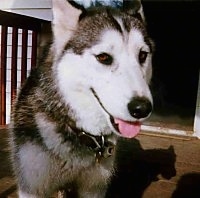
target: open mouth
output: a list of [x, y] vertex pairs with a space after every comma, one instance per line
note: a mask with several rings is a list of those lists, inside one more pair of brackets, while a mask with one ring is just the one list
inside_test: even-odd
[[120, 136], [128, 138], [132, 138], [136, 136], [140, 131], [141, 127], [141, 123], [139, 122], [133, 122], [127, 121], [117, 118], [114, 117], [106, 110], [97, 94], [93, 88], [91, 88], [91, 90], [94, 96], [97, 100], [99, 104], [106, 114], [109, 115], [110, 121], [110, 123], [112, 127], [113, 128], [115, 133]]

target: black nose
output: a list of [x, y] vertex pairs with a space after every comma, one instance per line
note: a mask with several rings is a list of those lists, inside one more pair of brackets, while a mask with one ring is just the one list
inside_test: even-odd
[[128, 108], [129, 112], [133, 117], [138, 119], [147, 117], [151, 112], [152, 110], [152, 105], [151, 103], [147, 98], [143, 97], [134, 97], [128, 104]]

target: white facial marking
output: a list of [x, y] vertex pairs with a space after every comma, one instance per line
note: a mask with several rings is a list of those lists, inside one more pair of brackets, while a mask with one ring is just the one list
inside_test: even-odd
[[87, 60], [84, 59], [84, 57], [73, 54], [66, 54], [63, 58], [57, 69], [59, 87], [63, 96], [67, 103], [71, 107], [75, 114], [77, 125], [87, 131], [92, 131], [94, 135], [99, 135], [103, 131], [107, 131], [107, 133], [110, 133], [110, 129], [107, 125], [106, 117], [102, 113], [102, 109], [98, 107], [97, 102], [92, 93], [90, 89], [93, 76], [88, 76], [91, 72], [87, 65], [88, 65]]
[[[100, 41], [95, 45], [88, 49], [85, 49], [82, 55], [77, 55], [71, 52], [66, 52], [57, 68], [57, 78], [60, 90], [66, 102], [73, 110], [79, 126], [85, 130], [95, 135], [98, 135], [102, 133], [109, 134], [111, 130], [114, 130], [110, 121], [110, 116], [127, 121], [136, 121], [129, 113], [127, 105], [134, 96], [138, 96], [145, 97], [152, 101], [152, 97], [148, 85], [148, 76], [147, 72], [151, 70], [151, 54], [149, 54], [145, 63], [141, 66], [139, 62], [138, 56], [141, 49], [150, 52], [150, 49], [144, 41], [144, 39], [140, 31], [135, 29], [132, 29], [129, 34], [122, 34], [114, 30], [105, 30], [100, 36]], [[106, 53], [113, 57], [113, 61], [111, 65], [104, 65], [97, 60], [95, 56], [102, 53]], [[97, 99], [91, 91], [91, 87], [95, 91], [100, 101], [97, 100]]]

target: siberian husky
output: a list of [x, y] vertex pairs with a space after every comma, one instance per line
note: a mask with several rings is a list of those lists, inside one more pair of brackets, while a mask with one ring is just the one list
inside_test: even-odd
[[128, 0], [122, 9], [116, 9], [102, 6], [85, 9], [71, 1], [59, 0], [53, 0], [53, 20], [52, 24], [53, 42], [47, 56], [31, 73], [19, 94], [13, 112], [10, 136], [12, 155], [13, 168], [18, 186], [19, 198], [29, 198], [48, 197], [58, 190], [72, 188], [76, 190], [77, 197], [88, 198], [100, 198], [105, 197], [107, 185], [114, 172], [114, 166], [115, 148], [117, 137], [134, 138], [140, 130], [141, 122], [151, 114], [152, 108], [152, 97], [149, 89], [149, 85], [152, 73], [151, 62], [153, 48], [152, 43], [146, 32], [144, 18], [140, 2], [134, 3]]

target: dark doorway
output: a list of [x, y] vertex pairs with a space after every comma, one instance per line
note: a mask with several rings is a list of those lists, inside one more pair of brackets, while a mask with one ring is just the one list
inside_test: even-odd
[[159, 122], [168, 122], [172, 124], [177, 124], [193, 126], [193, 123], [195, 112], [197, 93], [200, 62], [199, 58], [200, 34], [199, 22], [200, 16], [200, 2], [196, 1], [150, 1], [144, 0], [143, 5], [149, 32], [155, 43], [155, 55], [153, 59], [153, 69], [152, 90], [154, 97], [154, 112], [156, 116], [152, 116], [152, 121]]

